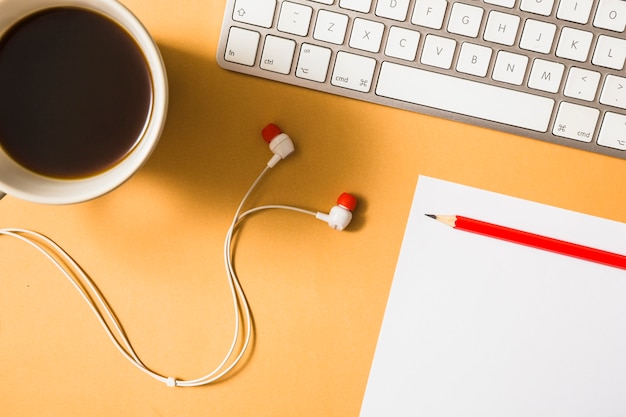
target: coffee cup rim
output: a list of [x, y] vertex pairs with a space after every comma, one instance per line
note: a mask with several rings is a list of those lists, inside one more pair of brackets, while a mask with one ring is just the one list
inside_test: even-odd
[[[15, 24], [28, 16], [50, 8], [61, 7], [76, 7], [102, 14], [120, 24], [135, 41], [145, 58], [150, 72], [152, 85], [152, 96], [150, 112], [144, 130], [134, 146], [124, 158], [109, 169], [91, 176], [74, 179], [65, 179], [48, 177], [28, 170], [17, 163], [0, 149], [0, 192], [27, 201], [46, 204], [72, 204], [91, 200], [112, 191], [127, 181], [149, 158], [156, 146], [164, 128], [168, 105], [169, 97], [166, 69], [158, 46], [145, 27], [131, 11], [115, 0], [37, 0], [29, 3], [18, 0], [13, 2], [23, 4], [12, 17], [5, 16], [5, 23], [0, 18], [0, 38]], [[1, 8], [12, 0], [0, 0]]]

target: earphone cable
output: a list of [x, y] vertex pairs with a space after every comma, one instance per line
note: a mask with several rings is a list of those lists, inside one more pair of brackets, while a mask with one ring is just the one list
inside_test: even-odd
[[[24, 229], [9, 228], [0, 230], [0, 234], [13, 237], [31, 246], [47, 258], [70, 282], [86, 302], [105, 330], [108, 336], [123, 356], [140, 369], [154, 377], [159, 376], [152, 373], [141, 361], [132, 347], [119, 321], [97, 287], [70, 255], [51, 239], [40, 233]], [[95, 297], [97, 301], [105, 312], [104, 316], [92, 298]], [[37, 243], [37, 238], [49, 246], [52, 255], [43, 244]], [[105, 315], [113, 325], [115, 333], [111, 328], [106, 319]], [[92, 295], [85, 289], [85, 285], [92, 291]], [[79, 276], [82, 280], [75, 278]], [[55, 255], [60, 259], [55, 259]], [[68, 265], [66, 267], [62, 262]], [[116, 338], [115, 331], [118, 335]]]
[[[265, 205], [243, 211], [244, 207], [252, 193], [269, 170], [294, 151], [292, 140], [276, 126], [270, 123], [262, 132], [262, 136], [269, 144], [274, 155], [248, 189], [238, 206], [225, 238], [223, 250], [223, 258], [233, 304], [234, 320], [234, 330], [232, 340], [223, 360], [210, 372], [200, 378], [185, 380], [162, 376], [149, 368], [140, 360], [115, 313], [92, 280], [74, 259], [59, 245], [41, 233], [24, 229], [10, 228], [0, 229], [0, 235], [10, 236], [27, 243], [46, 257], [72, 284], [90, 308], [115, 346], [126, 359], [143, 372], [170, 387], [188, 387], [206, 385], [220, 380], [230, 372], [242, 361], [252, 342], [254, 324], [251, 310], [234, 266], [233, 236], [245, 217], [260, 211], [271, 209], [289, 210], [311, 215], [328, 223], [333, 229], [342, 230], [347, 226], [352, 217], [352, 211], [356, 204], [356, 198], [346, 193], [341, 195], [329, 214], [321, 213], [284, 205]], [[0, 192], [0, 199], [5, 195]]]
[[[0, 234], [18, 239], [34, 248], [49, 260], [76, 289], [92, 311], [114, 345], [125, 358], [140, 370], [157, 380], [170, 386], [197, 386], [209, 384], [220, 379], [230, 372], [243, 358], [250, 345], [252, 338], [253, 321], [250, 307], [234, 267], [234, 252], [232, 248], [232, 239], [237, 228], [245, 217], [262, 210], [273, 209], [283, 209], [301, 212], [315, 216], [314, 212], [294, 207], [279, 205], [261, 206], [242, 212], [244, 206], [251, 194], [270, 168], [266, 166], [249, 188], [239, 205], [226, 235], [224, 246], [224, 260], [232, 299], [235, 318], [235, 327], [233, 337], [226, 355], [214, 370], [200, 378], [189, 380], [181, 380], [160, 375], [149, 368], [140, 360], [122, 326], [112, 309], [96, 285], [80, 266], [60, 245], [41, 233], [26, 229], [10, 228], [0, 229]], [[240, 340], [240, 334], [243, 330], [243, 340]], [[238, 342], [241, 346], [236, 354]]]
[[[253, 326], [252, 315], [250, 307], [233, 265], [232, 237], [240, 219], [240, 213], [251, 194], [270, 168], [266, 166], [249, 188], [239, 204], [225, 238], [224, 247], [224, 261], [230, 289], [233, 300], [233, 306], [235, 318], [235, 328], [232, 342], [228, 351], [221, 363], [210, 373], [200, 378], [192, 380], [179, 380], [175, 381], [177, 386], [196, 386], [208, 384], [216, 381], [224, 376], [234, 368], [242, 359], [250, 344], [252, 337], [252, 328]], [[240, 328], [244, 328], [245, 336], [240, 351], [228, 366], [229, 359], [233, 356], [239, 340]]]

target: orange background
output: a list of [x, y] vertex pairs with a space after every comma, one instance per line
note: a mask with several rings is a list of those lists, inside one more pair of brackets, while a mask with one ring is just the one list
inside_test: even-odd
[[117, 352], [74, 288], [41, 256], [16, 239], [0, 238], [1, 280], [0, 309], [0, 411], [5, 416], [258, 416], [358, 416], [417, 177], [423, 174], [620, 221], [626, 221], [626, 161], [245, 76], [220, 69], [214, 62], [225, 0], [123, 0], [124, 4], [142, 20], [161, 48], [168, 71], [171, 98], [167, 125], [157, 150], [144, 168], [122, 187], [94, 201], [70, 206], [42, 206], [7, 197], [0, 204], [1, 226], [36, 229], [56, 240], [85, 268], [111, 303], [144, 363], [161, 373], [187, 379], [202, 376], [218, 364], [230, 341], [233, 324], [222, 257], [222, 242], [239, 200], [271, 156], [259, 132], [269, 122], [277, 123], [295, 140], [298, 152], [272, 170], [253, 196], [252, 204], [283, 203], [326, 212], [343, 190], [356, 194], [361, 201], [349, 231], [337, 233], [318, 221], [297, 213], [267, 212], [249, 219], [237, 240], [236, 266], [253, 310], [257, 331], [253, 354], [239, 372], [224, 382], [200, 388], [169, 388], [138, 371]]

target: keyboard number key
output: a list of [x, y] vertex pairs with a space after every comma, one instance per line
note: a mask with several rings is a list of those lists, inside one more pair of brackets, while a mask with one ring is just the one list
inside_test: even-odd
[[559, 107], [553, 130], [553, 135], [584, 142], [590, 142], [593, 138], [600, 112], [596, 109], [566, 102], [562, 102]]
[[608, 112], [605, 114], [598, 138], [598, 144], [609, 147], [621, 150], [626, 150], [626, 115], [622, 115], [614, 113]]
[[254, 66], [260, 39], [260, 34], [257, 32], [239, 28], [237, 27], [232, 27], [229, 32], [228, 40], [226, 46], [224, 59], [227, 61], [249, 66]]
[[299, 58], [296, 70], [296, 76], [300, 78], [306, 79], [318, 82], [325, 82], [327, 76], [331, 55], [331, 50], [327, 48], [305, 43], [301, 46]]
[[272, 26], [276, 4], [276, 0], [236, 0], [233, 11], [233, 20], [258, 26], [268, 28]]
[[340, 87], [363, 92], [370, 92], [371, 85], [376, 63], [374, 59], [341, 51], [337, 53], [334, 69], [331, 80], [331, 84]]

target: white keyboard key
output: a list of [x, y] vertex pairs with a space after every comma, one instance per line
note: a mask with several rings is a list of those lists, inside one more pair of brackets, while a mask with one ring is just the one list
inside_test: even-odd
[[234, 7], [233, 20], [258, 26], [268, 28], [272, 26], [276, 4], [276, 0], [236, 0]]
[[[381, 96], [483, 119], [542, 132], [547, 131], [555, 100], [522, 92], [467, 80], [388, 62], [384, 62], [381, 67], [376, 93]], [[522, 111], [510, 111], [510, 109], [525, 109]], [[480, 106], [475, 104], [480, 97]]]
[[496, 11], [490, 11], [484, 35], [484, 39], [488, 41], [510, 46], [514, 44], [519, 26], [520, 22], [520, 17], [516, 15], [508, 14]]
[[313, 36], [315, 39], [335, 44], [343, 44], [345, 38], [348, 22], [348, 16], [343, 14], [332, 12], [325, 10], [320, 10], [318, 13], [317, 19]]
[[464, 73], [482, 77], [485, 77], [487, 73], [491, 59], [492, 53], [492, 49], [481, 45], [477, 45], [466, 42], [462, 44], [456, 67], [457, 71]]
[[378, 16], [400, 21], [406, 20], [409, 4], [409, 0], [378, 0], [376, 8], [376, 15]]
[[286, 1], [282, 3], [277, 28], [279, 31], [293, 34], [301, 36], [306, 36], [308, 33], [312, 15], [313, 8], [306, 6]]
[[563, 76], [565, 68], [564, 64], [538, 59], [534, 59], [528, 83], [528, 87], [535, 89], [552, 93], [555, 93], [559, 90]]
[[558, 45], [556, 51], [557, 56], [581, 62], [585, 62], [587, 60], [593, 38], [593, 33], [581, 30], [565, 27], [562, 30]]
[[584, 142], [592, 142], [600, 112], [596, 109], [566, 102], [562, 102], [559, 107], [553, 130], [554, 135]]
[[271, 35], [268, 35], [265, 40], [260, 65], [262, 69], [283, 74], [287, 74], [290, 72], [296, 45], [295, 41]]
[[590, 12], [593, 5], [593, 0], [560, 0], [560, 2], [557, 11], [557, 18], [577, 23], [586, 24], [589, 20]]
[[318, 82], [325, 82], [327, 75], [332, 51], [327, 48], [305, 43], [301, 46], [299, 58], [295, 73], [297, 77]]
[[520, 48], [528, 50], [548, 54], [552, 47], [556, 31], [556, 25], [531, 19], [527, 19], [525, 23], [520, 42]]
[[595, 50], [592, 59], [592, 64], [618, 70], [623, 70], [626, 59], [626, 39], [622, 39], [601, 35], [598, 38]]
[[598, 138], [598, 144], [609, 147], [621, 150], [626, 150], [626, 115], [622, 115], [614, 113], [607, 112], [604, 117]]
[[354, 21], [349, 43], [349, 46], [353, 48], [376, 53], [380, 51], [382, 38], [385, 28], [383, 24], [379, 22], [376, 22], [360, 18], [356, 18]]
[[592, 102], [595, 98], [601, 77], [600, 73], [593, 71], [576, 67], [571, 67], [569, 72], [564, 90], [564, 95], [570, 97]]
[[448, 32], [459, 34], [475, 38], [478, 34], [482, 20], [484, 11], [482, 8], [461, 3], [454, 3], [450, 16], [448, 24]]
[[[221, 29], [217, 61], [223, 68], [264, 78], [442, 117], [524, 135], [560, 144], [581, 147], [580, 141], [587, 142], [589, 151], [626, 158], [626, 0], [225, 0], [227, 12]], [[504, 125], [521, 127], [512, 130]]]
[[237, 27], [232, 27], [229, 32], [228, 40], [226, 46], [224, 59], [227, 61], [249, 66], [254, 66], [260, 39], [260, 34], [257, 32], [239, 28]]
[[337, 53], [334, 70], [331, 79], [331, 84], [340, 87], [363, 92], [368, 92], [371, 87], [372, 79], [376, 63], [374, 59], [341, 51]]
[[613, 75], [607, 75], [600, 98], [600, 103], [623, 109], [626, 109], [626, 78]]
[[411, 23], [415, 25], [436, 29], [441, 29], [442, 27], [445, 14], [448, 3], [446, 0], [416, 0], [414, 11], [412, 16]]
[[516, 0], [484, 0], [485, 4], [486, 3], [497, 5], [508, 8], [513, 8]]
[[342, 9], [343, 8], [360, 12], [367, 13], [370, 11], [372, 0], [340, 0], [339, 5]]
[[626, 1], [622, 0], [600, 0], [595, 16], [593, 24], [594, 26], [623, 33], [626, 28]]
[[494, 80], [516, 85], [522, 85], [529, 59], [528, 56], [511, 53], [506, 51], [499, 51], [497, 55], [492, 77]]
[[420, 61], [422, 64], [436, 67], [444, 69], [448, 69], [451, 67], [452, 61], [456, 47], [456, 41], [452, 39], [442, 37], [429, 34], [426, 37], [424, 44]]
[[392, 26], [389, 31], [385, 52], [385, 55], [409, 61], [414, 61], [416, 57], [420, 36], [419, 32], [399, 27]]
[[554, 0], [521, 0], [520, 9], [528, 12], [545, 16], [549, 16], [552, 12], [554, 4]]

